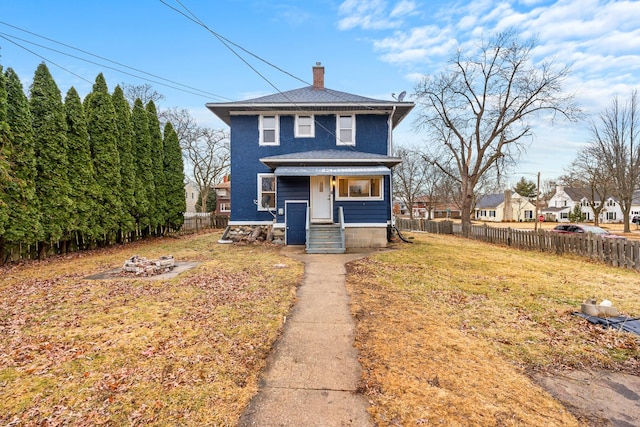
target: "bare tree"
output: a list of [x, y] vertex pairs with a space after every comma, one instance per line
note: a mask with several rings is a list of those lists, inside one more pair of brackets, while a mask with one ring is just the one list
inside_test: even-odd
[[186, 109], [174, 108], [160, 112], [160, 119], [165, 122], [171, 122], [178, 136], [185, 160], [191, 171], [190, 175], [195, 183], [200, 195], [200, 201], [201, 211], [206, 211], [207, 199], [213, 186], [221, 182], [224, 176], [228, 174], [230, 165], [229, 134], [223, 130], [201, 127]]
[[198, 132], [191, 135], [191, 137], [181, 141], [181, 145], [190, 163], [193, 167], [193, 177], [200, 194], [200, 201], [201, 211], [206, 211], [207, 201], [210, 192], [215, 184], [221, 182], [223, 177], [228, 174], [230, 162], [229, 135], [227, 131], [207, 128], [199, 128]]
[[609, 174], [605, 173], [601, 159], [593, 155], [591, 147], [586, 147], [578, 152], [576, 159], [572, 162], [568, 168], [566, 176], [563, 177], [563, 181], [571, 187], [583, 190], [585, 196], [594, 214], [594, 225], [599, 225], [599, 217], [605, 207], [605, 201], [612, 193], [612, 180]]
[[152, 85], [148, 84], [134, 85], [133, 84], [121, 83], [120, 85], [124, 91], [125, 97], [132, 108], [136, 99], [140, 98], [143, 104], [144, 105], [148, 105], [149, 101], [153, 101], [155, 105], [166, 97], [162, 94], [153, 89]]
[[618, 199], [623, 212], [624, 232], [630, 232], [629, 219], [634, 190], [638, 188], [640, 181], [640, 142], [637, 138], [640, 130], [640, 115], [637, 90], [633, 90], [627, 102], [621, 102], [616, 95], [613, 100], [611, 105], [599, 114], [599, 121], [591, 123], [591, 139], [588, 149], [590, 155], [601, 163], [602, 172], [611, 179], [614, 196]]
[[394, 184], [394, 195], [405, 203], [409, 211], [410, 218], [413, 219], [414, 215], [413, 209], [418, 197], [423, 195], [427, 181], [427, 163], [424, 162], [420, 154], [408, 149], [401, 148], [397, 150], [396, 155], [402, 159], [402, 163], [395, 167], [393, 176]]
[[425, 130], [432, 143], [430, 156], [445, 173], [456, 172], [451, 176], [459, 180], [462, 197], [462, 215], [463, 233], [468, 234], [471, 223], [471, 215], [476, 187], [485, 174], [495, 172], [498, 176], [505, 167], [513, 165], [525, 149], [526, 137], [532, 136], [532, 125], [529, 120], [545, 112], [550, 113], [552, 118], [558, 115], [574, 120], [579, 112], [573, 101], [573, 96], [563, 94], [563, 84], [569, 73], [568, 67], [557, 67], [551, 60], [538, 65], [533, 63], [531, 57], [535, 43], [534, 39], [521, 43], [513, 30], [498, 35], [487, 42], [483, 41], [477, 50], [468, 54], [459, 50], [446, 71], [434, 77], [425, 76], [415, 89], [415, 97], [422, 108], [415, 125], [417, 130]]

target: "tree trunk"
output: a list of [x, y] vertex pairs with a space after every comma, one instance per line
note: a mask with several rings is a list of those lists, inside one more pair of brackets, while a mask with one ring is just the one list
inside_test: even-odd
[[464, 175], [462, 178], [462, 200], [461, 213], [462, 233], [464, 237], [469, 237], [470, 233], [471, 225], [471, 217], [473, 197], [473, 186], [469, 177]]

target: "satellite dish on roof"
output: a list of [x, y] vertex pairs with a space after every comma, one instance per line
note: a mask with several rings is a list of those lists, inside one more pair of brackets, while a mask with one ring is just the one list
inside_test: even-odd
[[401, 103], [406, 95], [406, 91], [403, 91], [396, 97], [395, 93], [392, 93], [391, 96], [396, 100]]

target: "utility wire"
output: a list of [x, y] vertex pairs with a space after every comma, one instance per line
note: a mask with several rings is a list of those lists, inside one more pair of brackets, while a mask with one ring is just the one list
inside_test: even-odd
[[[99, 63], [77, 56], [45, 46], [5, 33], [0, 33], [7, 36], [3, 38], [9, 37], [46, 49], [86, 62], [96, 65], [102, 66], [124, 74], [177, 90], [203, 97], [213, 97], [225, 100], [230, 100], [230, 99], [210, 92], [187, 85], [145, 71], [92, 53], [90, 52], [30, 31], [2, 21], [0, 23], [7, 26], [29, 34], [42, 39], [49, 41], [79, 52], [119, 66], [172, 84], [170, 85], [152, 80], [124, 71], [120, 69]], [[34, 52], [28, 51], [34, 54]]]
[[310, 85], [310, 83], [294, 75], [261, 57], [246, 49], [240, 45], [232, 41], [211, 29], [179, 0], [175, 1], [188, 12], [190, 16], [188, 16], [184, 13], [176, 8], [168, 4], [164, 0], [160, 0], [161, 3], [179, 13], [195, 23], [203, 27], [217, 38], [231, 50], [227, 45], [228, 44], [236, 47], [251, 56], [285, 74], [307, 85]]
[[0, 37], [22, 49], [23, 49], [32, 54], [40, 58], [44, 61], [48, 62], [65, 71], [73, 75], [90, 84], [94, 83], [81, 76], [69, 70], [54, 62], [49, 60], [41, 55], [17, 43], [11, 39], [0, 33]]
[[[220, 42], [253, 71], [271, 86], [286, 99], [296, 108], [300, 111], [304, 111], [296, 102], [291, 99], [266, 77], [262, 74], [230, 46], [236, 47], [251, 56], [305, 84], [310, 85], [309, 83], [299, 78], [246, 49], [214, 31], [210, 28], [201, 20], [179, 0], [175, 1], [188, 12], [188, 14], [167, 3], [165, 0], [158, 0], [163, 4], [193, 22], [205, 29], [217, 38]], [[332, 130], [328, 129], [320, 123], [314, 120], [315, 123], [337, 139], [341, 138]], [[351, 149], [355, 151], [354, 147], [350, 146]]]

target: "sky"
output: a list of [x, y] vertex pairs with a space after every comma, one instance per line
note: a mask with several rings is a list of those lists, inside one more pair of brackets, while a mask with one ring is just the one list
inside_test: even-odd
[[[512, 186], [521, 176], [535, 182], [538, 172], [542, 181], [555, 179], [562, 174], [589, 138], [589, 124], [617, 97], [623, 100], [640, 87], [640, 1], [572, 0], [477, 0], [473, 1], [427, 0], [117, 0], [99, 1], [4, 0], [0, 1], [0, 65], [15, 69], [27, 91], [39, 62], [46, 62], [64, 97], [72, 85], [83, 96], [89, 93], [97, 74], [103, 73], [111, 91], [117, 84], [149, 84], [165, 97], [157, 107], [187, 109], [204, 126], [222, 129], [226, 126], [204, 107], [207, 102], [238, 101], [311, 85], [313, 65], [319, 62], [325, 67], [325, 87], [381, 100], [393, 100], [392, 95], [407, 91], [406, 101], [415, 101], [412, 95], [421, 77], [442, 73], [457, 48], [472, 45], [499, 32], [514, 28], [523, 40], [535, 37], [537, 41], [532, 58], [536, 63], [551, 59], [572, 69], [565, 92], [574, 94], [586, 117], [578, 123], [550, 123], [540, 120], [534, 128], [534, 135], [508, 179]], [[425, 137], [414, 127], [419, 114], [418, 106], [394, 131], [394, 144], [410, 147], [425, 146]]]

